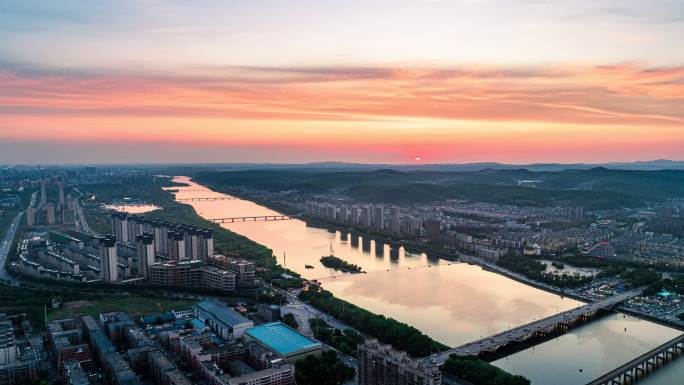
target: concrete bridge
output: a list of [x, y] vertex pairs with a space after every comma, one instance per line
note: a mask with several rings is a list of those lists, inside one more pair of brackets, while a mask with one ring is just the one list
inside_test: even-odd
[[278, 215], [265, 215], [261, 216], [251, 216], [235, 217], [221, 218], [207, 219], [213, 222], [218, 224], [227, 223], [241, 222], [256, 221], [275, 221], [296, 219], [296, 216]]
[[425, 359], [441, 365], [453, 354], [461, 356], [476, 356], [485, 352], [494, 352], [514, 342], [520, 342], [532, 337], [548, 335], [558, 329], [566, 330], [578, 322], [585, 322], [600, 310], [609, 309], [621, 302], [642, 293], [643, 287], [619, 294], [588, 304], [539, 320], [503, 332], [486, 338], [465, 344], [431, 356]]
[[203, 201], [210, 201], [231, 200], [235, 200], [239, 198], [229, 196], [225, 196], [223, 197], [206, 197], [186, 198], [178, 199], [175, 201], [180, 202]]
[[660, 367], [665, 365], [680, 356], [684, 354], [684, 334], [675, 338], [648, 352], [621, 366], [587, 384], [588, 385], [621, 385], [632, 384], [641, 379]]

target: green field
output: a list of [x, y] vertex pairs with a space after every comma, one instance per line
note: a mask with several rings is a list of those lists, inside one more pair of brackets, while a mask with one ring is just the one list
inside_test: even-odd
[[187, 309], [193, 306], [197, 302], [190, 300], [174, 300], [146, 297], [123, 297], [121, 298], [98, 299], [95, 301], [75, 301], [65, 302], [60, 309], [48, 310], [48, 321], [64, 318], [87, 315], [97, 316], [101, 313], [115, 311], [123, 311], [135, 316], [148, 313], [165, 312], [172, 310], [178, 310]]

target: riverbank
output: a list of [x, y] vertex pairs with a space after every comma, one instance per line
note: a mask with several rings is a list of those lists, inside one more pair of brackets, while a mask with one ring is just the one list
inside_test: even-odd
[[[390, 245], [392, 249], [402, 247], [413, 255], [420, 253], [425, 253], [431, 258], [435, 257], [447, 262], [460, 261], [481, 267], [483, 270], [494, 273], [533, 288], [557, 295], [563, 298], [568, 298], [586, 303], [594, 300], [571, 288], [563, 288], [542, 282], [505, 268], [497, 264], [456, 251], [436, 250], [431, 245], [374, 232], [355, 226], [305, 216], [295, 210], [283, 208], [281, 204], [273, 203], [262, 197], [256, 198], [243, 191], [222, 190], [214, 186], [206, 186], [215, 189], [243, 199], [248, 202], [274, 210], [291, 215], [300, 215], [300, 219], [305, 222], [307, 227], [315, 229], [324, 229], [333, 234], [338, 231], [343, 235], [335, 236], [343, 242], [351, 235], [352, 249], [357, 241], [356, 236], [362, 236], [364, 244], [364, 252], [369, 250], [367, 240], [374, 240], [377, 244], [374, 248], [379, 259], [383, 253], [382, 248], [378, 249], [377, 243]], [[647, 320], [657, 320], [658, 324], [681, 329], [681, 326], [668, 320], [636, 313], [629, 313]], [[365, 259], [360, 264], [359, 259], [351, 258], [354, 263], [367, 267], [364, 263], [368, 262], [372, 268], [373, 262]], [[396, 260], [398, 253], [394, 254], [396, 250], [391, 250], [390, 257]], [[438, 264], [432, 260], [427, 263], [433, 265]], [[257, 233], [253, 232], [249, 235], [254, 235], [258, 237]], [[338, 285], [336, 292], [343, 287]], [[385, 249], [385, 257], [387, 257], [387, 250]]]
[[[346, 302], [402, 321], [451, 346], [456, 346], [507, 330], [516, 325], [520, 325], [575, 308], [582, 304], [572, 299], [561, 297], [530, 285], [483, 269], [474, 263], [446, 263], [445, 259], [427, 258], [425, 254], [404, 253], [404, 249], [393, 250], [387, 245], [373, 244], [368, 236], [349, 236], [350, 227], [326, 226], [306, 219], [308, 223], [300, 220], [267, 222], [250, 222], [230, 224], [226, 227], [273, 249], [279, 257], [278, 262], [294, 269], [307, 279], [319, 279], [327, 291]], [[547, 361], [567, 363], [556, 369], [565, 379], [564, 385], [574, 385], [591, 380], [590, 376], [599, 375], [652, 348], [649, 343], [659, 343], [671, 337], [668, 330], [657, 324], [615, 314], [604, 320], [598, 320], [558, 338], [561, 342], [553, 340], [515, 354], [522, 357], [533, 356], [535, 351], [554, 351], [559, 359]], [[273, 210], [248, 200], [191, 203], [206, 218], [233, 216], [278, 215]], [[317, 260], [333, 245], [336, 255], [367, 270], [369, 276], [331, 275]], [[537, 384], [553, 383], [555, 376], [535, 372], [536, 365], [522, 368], [514, 367], [508, 372], [535, 375]], [[210, 190], [192, 183], [192, 191], [178, 196], [185, 199], [212, 195]], [[590, 349], [578, 347], [575, 341], [578, 335], [592, 343]], [[576, 366], [570, 364], [575, 360], [581, 363], [585, 373], [578, 375]], [[620, 331], [618, 340], [611, 339], [615, 330]], [[505, 359], [495, 364], [505, 368]], [[305, 264], [314, 265], [315, 269], [305, 269]], [[561, 358], [572, 357], [572, 361]]]
[[[215, 224], [202, 217], [192, 205], [176, 201], [171, 190], [159, 191], [163, 187], [172, 187], [174, 182], [151, 185], [140, 189], [147, 190], [145, 195], [155, 198], [146, 200], [161, 207], [163, 209], [151, 212], [146, 217], [156, 218], [205, 226], [214, 229], [214, 239], [217, 252], [236, 251], [244, 258], [254, 260], [264, 269], [259, 272], [259, 277], [266, 282], [272, 282], [284, 273], [295, 277], [299, 276], [296, 272], [292, 272], [277, 264], [276, 258], [274, 257], [271, 249], [242, 235], [233, 232], [225, 228]], [[409, 326], [391, 318], [376, 314], [351, 304], [346, 305], [348, 315], [352, 309], [357, 309], [366, 316], [381, 319], [394, 325], [399, 325], [403, 327]], [[415, 339], [424, 338], [427, 342], [421, 341], [430, 346], [442, 346], [435, 341], [426, 336], [416, 329], [410, 329], [415, 331], [408, 336], [416, 335]], [[127, 196], [135, 195], [135, 191], [131, 191], [128, 187]], [[235, 242], [240, 247], [231, 247], [230, 242]], [[343, 301], [343, 300], [332, 297], [336, 301]], [[113, 195], [111, 190], [108, 195]], [[256, 250], [257, 255], [253, 255]]]

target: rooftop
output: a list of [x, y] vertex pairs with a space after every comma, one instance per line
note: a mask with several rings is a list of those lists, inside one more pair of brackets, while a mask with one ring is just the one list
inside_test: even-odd
[[203, 301], [195, 305], [203, 310], [212, 314], [221, 321], [226, 323], [232, 326], [252, 322], [232, 309], [231, 309], [224, 305], [211, 301]]
[[207, 328], [206, 324], [200, 320], [195, 318], [194, 318], [190, 321], [192, 326], [192, 327], [196, 329], [201, 331]]
[[314, 348], [320, 348], [321, 344], [304, 336], [281, 322], [274, 322], [261, 325], [247, 330], [246, 334], [278, 353], [280, 355], [287, 355], [294, 352], [306, 350]]

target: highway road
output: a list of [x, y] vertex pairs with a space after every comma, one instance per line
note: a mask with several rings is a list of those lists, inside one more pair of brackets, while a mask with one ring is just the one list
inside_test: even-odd
[[11, 285], [18, 286], [19, 282], [6, 271], [5, 263], [12, 246], [16, 233], [24, 214], [24, 210], [16, 215], [6, 231], [1, 244], [0, 245], [0, 278], [6, 282], [9, 282]]
[[[8, 273], [5, 267], [5, 263], [12, 246], [17, 231], [20, 226], [25, 211], [22, 211], [15, 216], [6, 232], [0, 245], [0, 278], [15, 286], [19, 286], [20, 282]], [[28, 207], [34, 207], [37, 199], [37, 192], [33, 192], [30, 203]]]
[[75, 223], [77, 230], [82, 231], [87, 234], [94, 236], [98, 236], [99, 234], [92, 230], [89, 226], [85, 218], [85, 216], [78, 200], [74, 200], [74, 205], [76, 214], [75, 219], [76, 219]]

